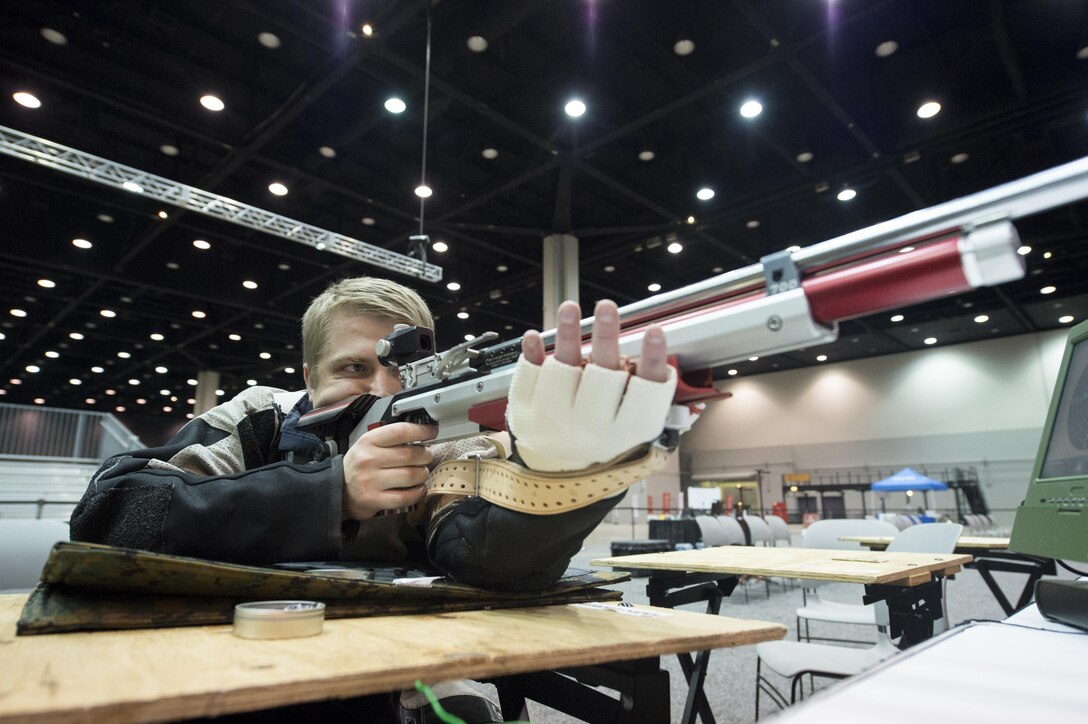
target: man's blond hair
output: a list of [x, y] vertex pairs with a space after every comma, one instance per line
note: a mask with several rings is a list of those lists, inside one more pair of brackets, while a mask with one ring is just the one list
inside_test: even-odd
[[414, 291], [393, 281], [372, 277], [354, 277], [335, 282], [312, 301], [302, 318], [303, 360], [307, 365], [311, 384], [316, 383], [318, 364], [328, 348], [328, 335], [332, 319], [337, 315], [366, 316], [398, 324], [406, 324], [434, 328], [433, 316], [423, 299]]

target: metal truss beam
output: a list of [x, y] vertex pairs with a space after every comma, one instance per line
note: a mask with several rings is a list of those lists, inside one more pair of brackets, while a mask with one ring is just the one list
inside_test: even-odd
[[346, 236], [162, 177], [9, 128], [0, 125], [0, 152], [67, 174], [130, 192], [168, 204], [376, 266], [388, 270], [434, 282], [440, 281], [444, 273], [441, 267]]

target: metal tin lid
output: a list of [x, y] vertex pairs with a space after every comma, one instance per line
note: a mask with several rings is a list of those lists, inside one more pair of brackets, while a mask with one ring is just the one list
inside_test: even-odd
[[326, 605], [320, 602], [297, 600], [249, 602], [236, 605], [233, 623], [233, 635], [249, 639], [274, 639], [312, 636], [322, 632]]

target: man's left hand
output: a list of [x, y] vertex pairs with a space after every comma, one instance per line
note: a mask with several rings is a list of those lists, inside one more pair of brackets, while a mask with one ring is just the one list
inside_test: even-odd
[[554, 357], [546, 358], [543, 341], [538, 332], [529, 332], [523, 337], [522, 354], [509, 394], [508, 425], [522, 460], [532, 469], [546, 471], [576, 470], [610, 460], [642, 443], [650, 442], [661, 433], [675, 389], [677, 374], [667, 363], [667, 347], [664, 331], [654, 324], [645, 330], [636, 375], [632, 378], [623, 367], [619, 352], [620, 320], [616, 304], [605, 300], [596, 305], [591, 343], [591, 363], [583, 369], [579, 306], [570, 300], [559, 307]]

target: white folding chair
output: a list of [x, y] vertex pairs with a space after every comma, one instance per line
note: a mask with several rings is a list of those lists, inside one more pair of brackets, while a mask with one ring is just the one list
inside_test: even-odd
[[745, 520], [748, 524], [752, 545], [761, 545], [766, 546], [772, 543], [774, 537], [770, 525], [761, 517], [749, 515], [745, 515]]
[[724, 528], [716, 517], [708, 515], [696, 516], [696, 521], [701, 533], [701, 536], [704, 547], [710, 547], [728, 545], [729, 543], [728, 537]]
[[786, 521], [780, 517], [772, 514], [765, 519], [770, 527], [772, 532], [772, 544], [777, 546], [779, 541], [785, 541], [787, 545], [792, 545], [792, 536]]
[[[825, 637], [815, 637], [811, 635], [810, 626], [811, 621], [820, 621], [832, 623], [872, 625], [874, 621], [871, 609], [860, 603], [860, 592], [857, 597], [857, 603], [833, 600], [822, 595], [821, 587], [827, 582], [814, 580], [806, 580], [802, 582], [803, 605], [796, 610], [798, 641], [829, 640], [852, 643], [870, 643]], [[900, 532], [896, 526], [888, 522], [869, 519], [834, 519], [815, 522], [804, 530], [802, 536], [802, 546], [806, 548], [842, 550], [859, 550], [863, 547], [857, 542], [840, 540], [844, 536], [897, 536]]]
[[[802, 677], [806, 674], [827, 678], [847, 678], [899, 652], [889, 636], [889, 612], [886, 602], [879, 601], [869, 606], [862, 607], [869, 611], [877, 631], [877, 641], [867, 648], [857, 648], [788, 641], [765, 642], [757, 645], [756, 704], [756, 721], [759, 717], [759, 702], [761, 690], [782, 708], [803, 697]], [[887, 551], [927, 553], [952, 553], [964, 527], [958, 524], [934, 523], [916, 525], [900, 533], [888, 546]], [[788, 701], [762, 673], [765, 667], [790, 680], [790, 697]], [[947, 614], [942, 618], [947, 622]]]
[[716, 517], [719, 523], [724, 531], [728, 541], [727, 545], [746, 545], [746, 536], [738, 521], [732, 516], [721, 515]]

